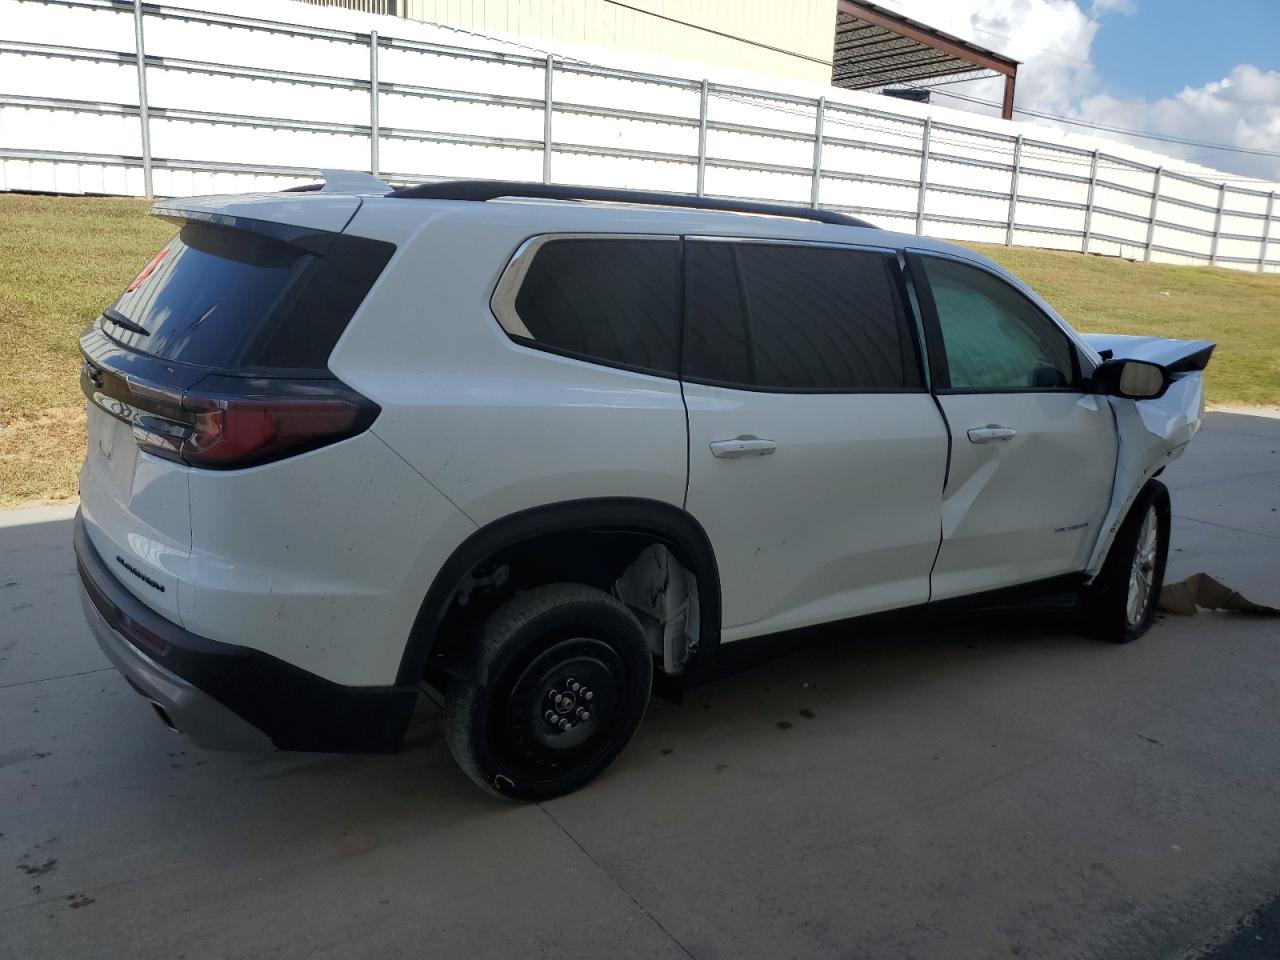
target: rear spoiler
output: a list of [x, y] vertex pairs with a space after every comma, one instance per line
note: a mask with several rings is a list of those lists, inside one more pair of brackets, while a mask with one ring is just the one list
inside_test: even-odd
[[334, 234], [341, 234], [360, 208], [364, 198], [351, 194], [318, 193], [271, 193], [207, 196], [165, 199], [155, 203], [152, 215], [180, 223], [198, 221], [271, 234], [285, 240], [318, 231]]
[[1110, 334], [1083, 334], [1084, 341], [1105, 359], [1132, 359], [1155, 363], [1165, 368], [1170, 375], [1174, 375], [1205, 370], [1216, 344], [1212, 341], [1200, 340], [1183, 340], [1153, 337]]

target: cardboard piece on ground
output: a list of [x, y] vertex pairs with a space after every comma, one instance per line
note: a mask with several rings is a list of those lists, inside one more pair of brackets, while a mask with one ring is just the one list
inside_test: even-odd
[[1164, 585], [1159, 596], [1159, 609], [1181, 615], [1194, 615], [1198, 608], [1229, 611], [1280, 617], [1280, 609], [1250, 601], [1239, 593], [1201, 571], [1179, 582]]

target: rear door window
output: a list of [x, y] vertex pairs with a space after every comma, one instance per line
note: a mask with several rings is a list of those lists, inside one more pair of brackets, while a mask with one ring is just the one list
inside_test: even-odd
[[686, 377], [710, 383], [780, 391], [843, 392], [921, 389], [921, 379], [913, 341], [896, 282], [892, 257], [879, 251], [814, 245], [690, 240], [687, 245], [688, 280], [687, 321], [689, 325]]
[[673, 238], [567, 238], [544, 241], [533, 255], [513, 303], [514, 317], [503, 304], [494, 303], [501, 323], [514, 340], [551, 351], [596, 362], [675, 377], [679, 360], [678, 336], [679, 241]]
[[102, 330], [124, 345], [160, 358], [226, 370], [271, 369], [323, 370], [337, 340], [395, 249], [387, 243], [339, 235], [326, 238], [324, 255], [255, 231], [189, 221], [106, 312]]

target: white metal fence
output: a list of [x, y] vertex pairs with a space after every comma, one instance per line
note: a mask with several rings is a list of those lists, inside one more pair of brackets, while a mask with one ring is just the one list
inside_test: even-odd
[[[857, 213], [891, 229], [964, 239], [1280, 272], [1275, 193], [1217, 181], [1125, 157], [1125, 148], [1091, 150], [1035, 136], [979, 126], [869, 105], [869, 97], [837, 90], [815, 97], [625, 70], [476, 38], [475, 46], [439, 42], [440, 30], [407, 21], [310, 8], [311, 18], [334, 16], [337, 27], [291, 21], [292, 4], [260, 3], [275, 18], [130, 0], [0, 0], [0, 189], [167, 195], [275, 188], [313, 178], [322, 167], [369, 169], [396, 183], [456, 176], [571, 182], [811, 204]], [[353, 17], [373, 28], [349, 30]]]

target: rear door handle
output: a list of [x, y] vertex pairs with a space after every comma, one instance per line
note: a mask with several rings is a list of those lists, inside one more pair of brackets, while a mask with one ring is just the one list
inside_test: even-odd
[[995, 424], [990, 424], [984, 427], [971, 428], [966, 432], [971, 443], [983, 443], [1008, 440], [1016, 435], [1016, 430], [1012, 428]]
[[709, 446], [714, 457], [724, 459], [737, 459], [749, 457], [770, 455], [775, 452], [777, 445], [773, 440], [762, 439], [752, 435], [742, 435], [736, 438], [711, 442]]

